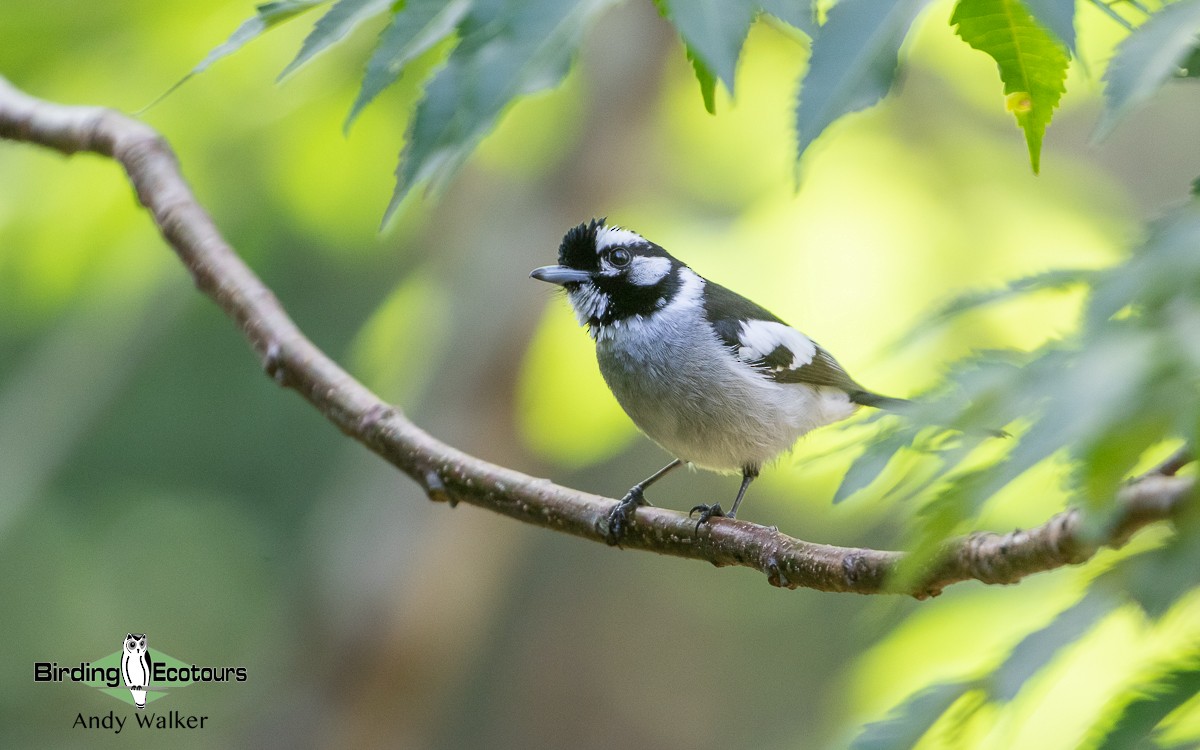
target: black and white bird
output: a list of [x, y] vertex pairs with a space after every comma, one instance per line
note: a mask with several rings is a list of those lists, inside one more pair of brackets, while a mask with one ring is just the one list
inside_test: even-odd
[[568, 230], [560, 246], [558, 264], [535, 269], [530, 276], [563, 287], [579, 321], [594, 339], [600, 371], [616, 399], [640, 430], [676, 458], [667, 466], [632, 487], [608, 518], [608, 542], [617, 543], [637, 506], [646, 504], [643, 494], [647, 487], [683, 463], [722, 473], [741, 473], [742, 483], [728, 513], [718, 504], [694, 506], [700, 525], [719, 515], [734, 518], [749, 486], [763, 465], [790, 449], [798, 438], [816, 428], [850, 417], [861, 406], [892, 408], [910, 403], [871, 392], [852, 379], [827, 351], [759, 305], [704, 278], [656, 244], [627, 229], [608, 225], [603, 218]]

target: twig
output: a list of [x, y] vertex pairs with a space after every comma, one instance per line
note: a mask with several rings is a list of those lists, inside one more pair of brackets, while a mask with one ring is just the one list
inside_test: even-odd
[[[240, 327], [270, 378], [297, 391], [337, 427], [410, 476], [434, 501], [465, 502], [532, 524], [604, 543], [603, 522], [616, 500], [576, 491], [472, 457], [431, 437], [345, 372], [302, 334], [272, 293], [232, 250], [190, 190], [166, 141], [150, 127], [108, 109], [59, 105], [29, 97], [0, 77], [0, 138], [37, 144], [68, 154], [85, 151], [112, 157], [123, 165], [142, 202], [199, 287]], [[979, 533], [950, 542], [924, 578], [900, 591], [887, 585], [904, 553], [823, 545], [796, 539], [753, 523], [719, 518], [700, 530], [684, 514], [650, 507], [640, 509], [622, 541], [623, 547], [758, 569], [775, 586], [861, 593], [906, 593], [923, 599], [956, 582], [1012, 583], [1030, 574], [1088, 560], [1101, 544], [1120, 545], [1138, 528], [1169, 517], [1194, 490], [1194, 480], [1161, 471], [1123, 488], [1116, 499], [1122, 509], [1107, 540], [1087, 541], [1078, 511], [1061, 512], [1037, 528], [1005, 534]]]
[[1148, 476], [1155, 475], [1168, 476], [1175, 476], [1179, 470], [1193, 461], [1193, 451], [1190, 445], [1185, 444], [1178, 449], [1166, 459], [1145, 474]]

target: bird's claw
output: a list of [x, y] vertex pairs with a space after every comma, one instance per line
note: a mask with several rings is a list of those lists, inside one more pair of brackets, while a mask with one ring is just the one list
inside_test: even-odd
[[726, 514], [719, 503], [715, 503], [711, 505], [699, 504], [693, 507], [689, 512], [689, 518], [694, 514], [699, 512], [699, 517], [696, 524], [696, 531], [698, 531], [700, 526], [707, 523], [714, 517], [725, 517]]
[[628, 525], [632, 520], [637, 507], [650, 504], [645, 500], [642, 486], [633, 486], [610, 512], [607, 517], [605, 534], [606, 542], [611, 546], [619, 545]]

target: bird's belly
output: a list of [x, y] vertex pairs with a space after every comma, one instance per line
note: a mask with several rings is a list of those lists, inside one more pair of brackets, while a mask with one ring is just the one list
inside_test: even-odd
[[[707, 331], [674, 332], [660, 331], [653, 341], [639, 341], [628, 338], [598, 341], [597, 354], [600, 370], [619, 403], [642, 431], [673, 455], [707, 469], [728, 472], [759, 466], [791, 448], [798, 438], [814, 428], [849, 416], [855, 409], [842, 391], [799, 384], [779, 384], [745, 367]], [[693, 342], [694, 346], [679, 346], [678, 340]]]

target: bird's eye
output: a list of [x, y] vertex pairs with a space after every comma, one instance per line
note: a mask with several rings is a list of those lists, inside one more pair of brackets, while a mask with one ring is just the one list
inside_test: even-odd
[[616, 267], [626, 267], [630, 262], [632, 257], [630, 252], [624, 248], [617, 248], [609, 252], [608, 259], [611, 264]]

